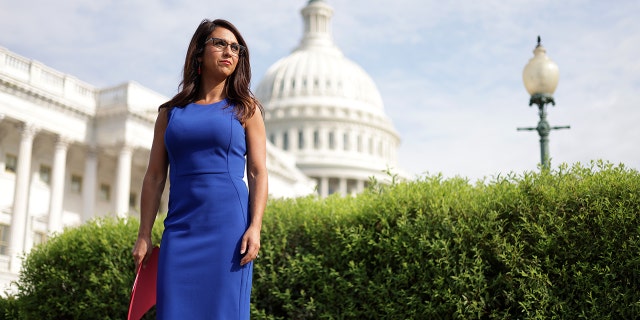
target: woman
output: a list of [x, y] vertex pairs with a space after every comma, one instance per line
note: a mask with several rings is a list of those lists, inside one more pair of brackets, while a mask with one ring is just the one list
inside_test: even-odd
[[[169, 167], [170, 177], [169, 207], [160, 248], [157, 291], [157, 319], [249, 319], [253, 260], [258, 256], [262, 220], [267, 198], [266, 141], [261, 105], [254, 97], [249, 88], [251, 74], [248, 49], [242, 36], [230, 22], [223, 20], [204, 20], [198, 27], [191, 40], [186, 55], [180, 92], [169, 101], [160, 106], [156, 122], [148, 167], [143, 182], [141, 197], [141, 219], [138, 237], [132, 253], [137, 264], [143, 263], [152, 251], [151, 231], [159, 206]], [[244, 182], [245, 156], [248, 187]]]

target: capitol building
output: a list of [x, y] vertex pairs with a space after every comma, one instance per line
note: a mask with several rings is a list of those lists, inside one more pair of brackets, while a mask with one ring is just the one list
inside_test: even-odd
[[[170, 99], [133, 81], [106, 88], [97, 88], [74, 77], [0, 47], [0, 206], [0, 286], [4, 288], [17, 277], [22, 262], [20, 256], [54, 233], [101, 216], [138, 216], [140, 191], [149, 155], [158, 105]], [[290, 55], [281, 59], [270, 67], [255, 89], [256, 96], [264, 105], [267, 136], [267, 162], [270, 197], [294, 197], [316, 194], [322, 198], [332, 194], [350, 195], [362, 192], [371, 178], [387, 182], [390, 177], [384, 172], [390, 169], [398, 172], [396, 156], [400, 138], [384, 110], [384, 104], [374, 82], [362, 68], [344, 56], [332, 39], [331, 18], [334, 10], [323, 0], [310, 0], [302, 10], [304, 33], [299, 45]], [[165, 190], [160, 211], [166, 213], [168, 196]]]

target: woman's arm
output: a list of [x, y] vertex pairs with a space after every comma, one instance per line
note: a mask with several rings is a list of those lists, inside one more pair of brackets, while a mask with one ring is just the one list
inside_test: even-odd
[[160, 202], [166, 181], [168, 165], [168, 157], [164, 142], [164, 135], [167, 124], [167, 109], [163, 108], [159, 112], [155, 123], [153, 140], [147, 170], [144, 177], [141, 193], [141, 204], [140, 223], [138, 237], [133, 249], [133, 256], [137, 266], [147, 259], [152, 250], [151, 235], [153, 226], [159, 207]]
[[260, 233], [262, 225], [262, 220], [268, 196], [268, 175], [266, 165], [266, 137], [265, 128], [261, 112], [256, 107], [256, 112], [245, 124], [245, 128], [247, 147], [247, 176], [249, 192], [249, 200], [250, 224], [242, 239], [240, 251], [244, 256], [239, 263], [245, 265], [256, 258], [260, 247]]

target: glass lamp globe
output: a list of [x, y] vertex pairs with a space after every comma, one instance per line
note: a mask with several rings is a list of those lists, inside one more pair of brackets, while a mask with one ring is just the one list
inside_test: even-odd
[[559, 70], [557, 64], [550, 59], [546, 54], [546, 50], [540, 43], [540, 37], [538, 37], [538, 44], [533, 51], [534, 57], [529, 60], [523, 71], [523, 81], [526, 89], [531, 96], [535, 95], [552, 96], [555, 91], [558, 84], [559, 76]]

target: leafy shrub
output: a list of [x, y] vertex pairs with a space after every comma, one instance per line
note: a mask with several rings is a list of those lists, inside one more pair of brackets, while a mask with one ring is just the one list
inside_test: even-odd
[[[128, 311], [128, 306], [132, 283], [135, 276], [135, 267], [131, 254], [132, 247], [136, 238], [139, 222], [134, 219], [98, 219], [76, 228], [68, 229], [52, 238], [45, 244], [35, 247], [25, 259], [17, 284], [18, 292], [16, 296], [21, 318], [26, 319], [125, 319]], [[154, 230], [154, 242], [160, 239], [161, 227], [158, 222]]]
[[[303, 198], [270, 200], [264, 217], [261, 255], [255, 266], [251, 312], [253, 319], [486, 319], [640, 319], [640, 199], [640, 172], [601, 162], [588, 165], [561, 166], [557, 170], [494, 177], [491, 181], [471, 183], [463, 178], [446, 179], [437, 175], [389, 186], [375, 185], [356, 197]], [[134, 269], [130, 251], [137, 232], [138, 221], [103, 219], [66, 231], [33, 250], [25, 261], [18, 285], [18, 296], [0, 300], [0, 308], [6, 318], [17, 319], [17, 309], [22, 319], [125, 319]], [[153, 241], [159, 243], [162, 226], [158, 218]]]
[[0, 320], [9, 320], [20, 319], [19, 314], [17, 302], [16, 297], [9, 295], [5, 297], [0, 297]]
[[472, 184], [463, 178], [445, 179], [438, 175], [388, 187], [375, 186], [357, 197], [330, 197], [322, 201], [312, 197], [271, 201], [265, 215], [262, 252], [255, 269], [253, 306], [263, 317], [271, 319], [520, 319], [570, 319], [577, 318], [618, 319], [638, 318], [640, 314], [640, 215], [640, 173], [620, 166], [597, 162], [588, 167], [577, 165], [570, 168], [562, 166], [554, 172], [526, 173], [521, 176], [510, 175]]

